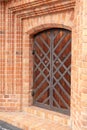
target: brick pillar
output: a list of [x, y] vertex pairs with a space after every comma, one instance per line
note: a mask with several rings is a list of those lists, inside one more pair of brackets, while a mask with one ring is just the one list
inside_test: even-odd
[[4, 103], [4, 98], [3, 98], [5, 83], [4, 81], [5, 77], [4, 79], [5, 73], [5, 50], [4, 52], [5, 48], [5, 6], [3, 2], [0, 2], [0, 110], [4, 110], [2, 103], [3, 101]]
[[72, 124], [72, 130], [87, 130], [87, 4], [87, 0], [76, 0], [75, 15], [73, 31], [72, 36], [73, 41], [72, 42], [72, 106], [71, 104], [72, 110], [71, 114]]

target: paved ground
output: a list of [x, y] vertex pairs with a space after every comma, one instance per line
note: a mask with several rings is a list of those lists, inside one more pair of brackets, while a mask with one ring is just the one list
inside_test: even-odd
[[16, 127], [10, 124], [8, 124], [8, 123], [1, 120], [0, 121], [0, 130], [23, 130], [21, 129]]

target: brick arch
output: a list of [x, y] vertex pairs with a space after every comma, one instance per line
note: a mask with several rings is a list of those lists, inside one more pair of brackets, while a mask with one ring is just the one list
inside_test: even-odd
[[[67, 22], [67, 25], [54, 23], [50, 23], [44, 24], [44, 23], [42, 24], [38, 24], [37, 26], [33, 27], [31, 27], [31, 29], [25, 31], [23, 37], [24, 41], [23, 39], [23, 44], [26, 44], [27, 46], [27, 51], [26, 48], [25, 50], [26, 46], [24, 47], [23, 48], [23, 53], [24, 57], [23, 55], [24, 59], [23, 66], [23, 71], [27, 70], [27, 67], [25, 62], [27, 61], [28, 66], [29, 68], [29, 72], [27, 71], [28, 74], [27, 75], [29, 74], [29, 80], [27, 82], [28, 85], [26, 85], [26, 79], [24, 78], [23, 78], [23, 82], [22, 93], [23, 94], [22, 101], [22, 110], [24, 110], [24, 107], [27, 106], [27, 107], [32, 105], [32, 103], [33, 99], [31, 95], [32, 91], [33, 81], [33, 59], [32, 61], [33, 57], [32, 55], [33, 45], [34, 39], [33, 39], [35, 34], [36, 34], [42, 31], [53, 28], [61, 28], [66, 29], [72, 32], [72, 25], [71, 27], [69, 23], [69, 26], [67, 26], [68, 24]], [[26, 75], [27, 74], [23, 73], [24, 76], [23, 77], [26, 77]], [[26, 86], [27, 92], [25, 92], [25, 86]], [[26, 103], [25, 101], [26, 99]]]
[[41, 31], [52, 28], [63, 28], [71, 31], [73, 29], [69, 26], [68, 26], [61, 24], [50, 23], [46, 24], [43, 24], [35, 27], [26, 32], [30, 37], [31, 37]]

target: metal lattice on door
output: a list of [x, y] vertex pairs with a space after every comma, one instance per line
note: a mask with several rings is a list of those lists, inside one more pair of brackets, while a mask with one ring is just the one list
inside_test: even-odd
[[71, 33], [69, 30], [63, 29], [48, 29], [48, 30], [41, 32], [34, 36], [34, 48], [33, 52], [34, 56], [34, 74], [33, 81], [34, 79], [33, 91], [32, 96], [33, 94], [33, 104], [40, 107], [46, 108], [52, 110], [61, 112], [67, 114], [69, 114], [70, 108], [70, 94], [71, 76]]

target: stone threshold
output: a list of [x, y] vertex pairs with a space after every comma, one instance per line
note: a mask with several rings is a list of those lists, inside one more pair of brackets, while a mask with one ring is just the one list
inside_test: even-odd
[[34, 106], [28, 106], [30, 107], [25, 107], [24, 110], [25, 112], [33, 114], [37, 116], [37, 117], [41, 117], [43, 119], [47, 119], [51, 121], [53, 121], [57, 123], [61, 123], [59, 124], [66, 126], [70, 126], [71, 122], [70, 124], [70, 116], [64, 115], [66, 114], [60, 114], [62, 113], [52, 111], [38, 107]]

